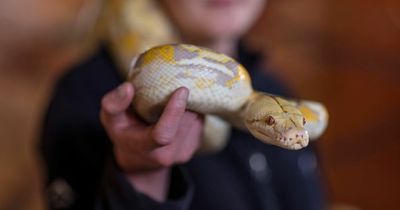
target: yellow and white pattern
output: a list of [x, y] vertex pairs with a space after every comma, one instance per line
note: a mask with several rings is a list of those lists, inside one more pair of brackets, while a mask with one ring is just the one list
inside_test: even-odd
[[[323, 133], [326, 127], [328, 118], [327, 112], [323, 105], [317, 102], [286, 100], [281, 97], [255, 91], [251, 88], [251, 81], [246, 69], [232, 58], [205, 48], [181, 44], [169, 44], [152, 48], [140, 55], [129, 76], [129, 80], [133, 83], [136, 89], [134, 104], [135, 110], [147, 121], [151, 123], [156, 121], [160, 115], [166, 102], [173, 91], [180, 87], [185, 87], [189, 89], [188, 109], [210, 116], [216, 116], [227, 121], [232, 125], [241, 129], [248, 129], [255, 137], [264, 142], [290, 149], [300, 149], [308, 145], [309, 138], [317, 138]], [[206, 148], [213, 150], [222, 148], [226, 141], [228, 135], [223, 133], [230, 129], [228, 125], [220, 124], [224, 121], [214, 117], [206, 117], [205, 143], [214, 148]], [[219, 126], [221, 135], [206, 130]], [[215, 126], [207, 123], [213, 123], [217, 121]]]

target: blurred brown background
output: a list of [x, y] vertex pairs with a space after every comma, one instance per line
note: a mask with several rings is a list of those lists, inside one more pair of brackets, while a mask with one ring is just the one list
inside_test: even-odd
[[[364, 210], [399, 210], [397, 199], [400, 186], [400, 136], [399, 132], [400, 106], [400, 2], [396, 0], [375, 1], [371, 0], [270, 0], [267, 10], [260, 21], [248, 36], [248, 43], [266, 52], [266, 64], [285, 80], [300, 97], [323, 101], [330, 111], [330, 125], [326, 134], [316, 144], [329, 197], [331, 203], [339, 205], [352, 205]], [[41, 113], [54, 80], [62, 69], [75, 62], [88, 51], [82, 47], [90, 31], [90, 27], [78, 32], [74, 24], [84, 1], [80, 0], [61, 1], [37, 0], [30, 1], [16, 0], [0, 2], [0, 151], [0, 209], [39, 209], [44, 207], [38, 198], [40, 170], [36, 167], [39, 162], [35, 158], [35, 138]]]

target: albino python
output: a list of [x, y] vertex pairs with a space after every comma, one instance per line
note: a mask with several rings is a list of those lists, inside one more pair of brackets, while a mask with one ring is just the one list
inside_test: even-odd
[[223, 54], [204, 48], [181, 44], [169, 44], [152, 48], [141, 54], [129, 74], [129, 80], [135, 86], [136, 90], [133, 106], [137, 113], [145, 120], [151, 123], [157, 121], [170, 95], [179, 87], [187, 87], [190, 92], [187, 109], [206, 115], [205, 125], [203, 133], [205, 150], [211, 151], [221, 149], [225, 144], [228, 136], [229, 126], [225, 121], [240, 129], [246, 129], [254, 136], [263, 142], [289, 149], [300, 149], [308, 145], [309, 138], [314, 139], [320, 136], [326, 128], [328, 116], [325, 107], [318, 102], [288, 100], [278, 96], [253, 90], [248, 72], [244, 67], [233, 59]]

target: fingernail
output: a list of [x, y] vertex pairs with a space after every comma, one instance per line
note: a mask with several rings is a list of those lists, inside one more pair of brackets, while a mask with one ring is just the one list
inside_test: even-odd
[[127, 85], [124, 84], [120, 85], [117, 89], [117, 96], [120, 100], [121, 99], [125, 98], [126, 94], [126, 90], [125, 86]]
[[182, 88], [182, 91], [181, 89], [178, 95], [178, 99], [182, 101], [187, 101], [189, 92], [188, 89], [184, 88]]

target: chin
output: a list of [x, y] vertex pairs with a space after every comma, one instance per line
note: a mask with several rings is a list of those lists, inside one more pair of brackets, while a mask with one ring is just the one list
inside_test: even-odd
[[244, 27], [237, 24], [235, 25], [229, 25], [229, 23], [220, 23], [222, 24], [217, 24], [213, 26], [209, 26], [208, 30], [206, 30], [208, 37], [214, 38], [218, 38], [225, 39], [223, 38], [237, 39], [242, 37], [245, 33], [247, 29], [247, 27]]

